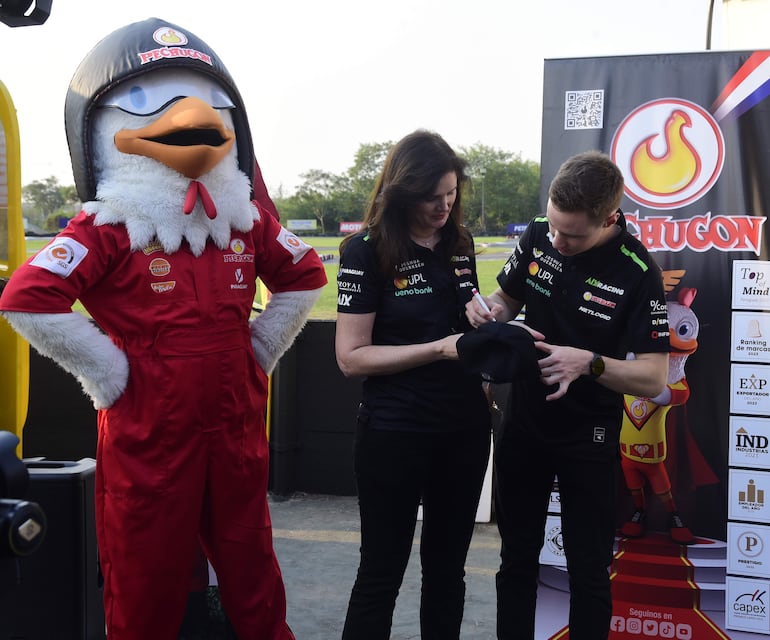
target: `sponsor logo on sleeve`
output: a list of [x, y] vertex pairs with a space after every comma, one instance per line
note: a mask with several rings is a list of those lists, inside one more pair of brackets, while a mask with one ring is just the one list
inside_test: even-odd
[[339, 307], [349, 307], [351, 303], [352, 299], [352, 294], [343, 293], [339, 293], [337, 302]]
[[47, 270], [63, 278], [67, 278], [77, 267], [82, 261], [88, 253], [88, 248], [72, 238], [66, 237], [55, 239], [46, 247], [41, 250], [33, 259], [30, 264]]
[[302, 258], [311, 248], [310, 246], [294, 234], [282, 227], [276, 239], [278, 243], [293, 255], [292, 263], [294, 264], [298, 263]]
[[339, 276], [346, 275], [361, 277], [365, 275], [365, 271], [357, 269], [345, 268], [344, 267], [339, 269], [338, 274], [338, 280]]

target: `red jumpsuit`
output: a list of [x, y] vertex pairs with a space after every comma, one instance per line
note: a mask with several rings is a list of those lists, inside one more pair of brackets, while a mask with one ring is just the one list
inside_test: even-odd
[[96, 501], [97, 534], [104, 585], [105, 612], [110, 640], [176, 639], [185, 608], [198, 537], [217, 574], [222, 602], [239, 637], [277, 640], [294, 638], [285, 622], [285, 592], [274, 550], [267, 502], [268, 452], [264, 420], [267, 398], [267, 377], [255, 361], [248, 324], [258, 276], [272, 292], [313, 290], [327, 283], [319, 257], [267, 214], [247, 233], [234, 232], [228, 249], [220, 250], [210, 242], [202, 255], [195, 258], [184, 242], [179, 251], [167, 255], [158, 244], [132, 252], [124, 225], [93, 226], [93, 217], [81, 213], [42, 252], [18, 269], [3, 293], [0, 310], [39, 313], [68, 313], [79, 298], [96, 322], [127, 355], [130, 370], [127, 388], [114, 405], [98, 414]]

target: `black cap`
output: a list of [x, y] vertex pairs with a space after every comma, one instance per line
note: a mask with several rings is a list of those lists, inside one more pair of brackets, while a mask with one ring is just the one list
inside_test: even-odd
[[532, 335], [524, 327], [500, 322], [488, 322], [460, 337], [456, 346], [461, 363], [471, 372], [481, 374], [486, 380], [497, 383], [503, 383], [525, 378], [538, 378], [540, 374], [538, 363], [538, 355]]

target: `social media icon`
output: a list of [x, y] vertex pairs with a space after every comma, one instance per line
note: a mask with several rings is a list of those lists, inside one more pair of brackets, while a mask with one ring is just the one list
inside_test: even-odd
[[653, 620], [645, 620], [643, 623], [643, 634], [646, 636], [658, 636], [658, 625], [657, 621]]
[[692, 640], [692, 627], [688, 624], [683, 623], [679, 623], [676, 627], [676, 636], [677, 640]]
[[621, 633], [625, 631], [625, 619], [621, 616], [613, 615], [611, 619], [610, 630]]

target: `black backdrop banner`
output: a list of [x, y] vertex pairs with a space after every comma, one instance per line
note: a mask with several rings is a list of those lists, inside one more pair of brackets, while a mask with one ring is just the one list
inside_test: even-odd
[[[623, 171], [626, 185], [622, 206], [631, 232], [643, 242], [663, 270], [670, 316], [675, 305], [686, 306], [696, 319], [687, 326], [675, 327], [691, 347], [671, 361], [690, 390], [685, 403], [670, 407], [665, 426], [668, 448], [665, 464], [679, 512], [696, 537], [724, 543], [729, 557], [731, 544], [744, 550], [727, 535], [742, 536], [747, 525], [764, 546], [764, 561], [725, 561], [735, 568], [726, 571], [754, 581], [759, 590], [767, 586], [770, 512], [764, 502], [764, 488], [770, 478], [767, 437], [770, 432], [764, 388], [770, 378], [770, 348], [765, 344], [762, 329], [770, 331], [770, 274], [766, 223], [770, 195], [770, 51], [740, 51], [545, 60], [544, 77], [541, 173], [541, 204], [544, 211], [549, 183], [563, 161], [575, 153], [594, 149], [608, 153]], [[732, 615], [743, 608], [739, 587], [733, 596], [726, 576], [726, 624], [752, 632], [770, 633], [767, 615]], [[648, 524], [650, 529], [668, 533], [666, 514], [660, 508]], [[754, 354], [737, 367], [736, 344], [748, 345]], [[627, 493], [619, 524], [634, 508]], [[740, 309], [755, 310], [754, 318]]]

